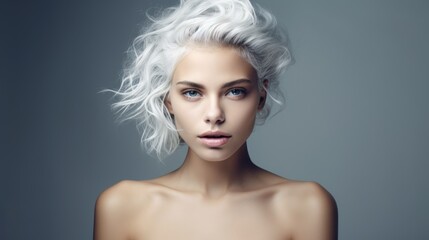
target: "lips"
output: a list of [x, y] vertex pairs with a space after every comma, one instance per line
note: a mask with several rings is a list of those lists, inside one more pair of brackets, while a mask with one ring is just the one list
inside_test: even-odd
[[223, 132], [217, 131], [208, 131], [210, 132], [206, 132], [198, 136], [198, 137], [203, 144], [209, 147], [219, 147], [225, 145], [231, 137], [232, 136], [228, 134]]

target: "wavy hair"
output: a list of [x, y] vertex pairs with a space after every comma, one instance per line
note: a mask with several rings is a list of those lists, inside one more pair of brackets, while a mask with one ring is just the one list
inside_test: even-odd
[[264, 121], [269, 114], [271, 102], [282, 104], [283, 96], [279, 88], [278, 77], [291, 62], [291, 55], [288, 49], [285, 35], [278, 26], [274, 16], [256, 4], [252, 4], [249, 0], [181, 0], [178, 6], [165, 9], [156, 16], [148, 16], [150, 23], [134, 41], [128, 52], [129, 57], [124, 70], [121, 84], [118, 90], [108, 90], [114, 93], [119, 100], [111, 105], [114, 111], [119, 114], [119, 120], [136, 120], [137, 126], [141, 133], [141, 142], [146, 148], [149, 154], [154, 153], [161, 159], [175, 150], [181, 141], [172, 117], [164, 104], [164, 100], [170, 89], [170, 83], [175, 66], [190, 44], [211, 44], [234, 47], [256, 70], [258, 77], [258, 87], [265, 88], [261, 82], [266, 79], [270, 82], [266, 90], [270, 100], [258, 114], [257, 119]]

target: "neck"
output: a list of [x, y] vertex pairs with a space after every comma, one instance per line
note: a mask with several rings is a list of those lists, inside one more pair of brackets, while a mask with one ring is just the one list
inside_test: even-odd
[[241, 189], [245, 185], [246, 177], [249, 172], [257, 168], [251, 161], [248, 152], [246, 143], [237, 152], [229, 158], [221, 161], [209, 161], [199, 158], [190, 148], [183, 164], [175, 173], [177, 187], [184, 190], [198, 192], [211, 197], [221, 196], [232, 190]]

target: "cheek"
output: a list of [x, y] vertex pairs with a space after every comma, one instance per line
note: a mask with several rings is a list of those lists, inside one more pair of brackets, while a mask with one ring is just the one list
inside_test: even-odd
[[179, 101], [174, 101], [174, 99], [172, 99], [172, 105], [171, 105], [174, 112], [174, 120], [176, 127], [179, 132], [180, 135], [185, 134], [189, 131], [189, 129], [196, 125], [195, 124], [197, 118], [196, 114], [197, 114], [195, 110], [191, 109], [191, 108], [188, 104], [184, 104]]
[[183, 109], [179, 107], [175, 107], [174, 109], [174, 111], [175, 109], [174, 120], [176, 127], [178, 130], [184, 127], [185, 125], [185, 128], [187, 123], [186, 121], [187, 117], [183, 115], [186, 115]]
[[254, 123], [255, 121], [257, 110], [257, 105], [258, 104], [253, 101], [249, 101], [247, 104], [243, 104], [231, 105], [229, 112], [230, 113], [227, 117], [227, 120], [234, 122], [235, 125], [239, 128], [243, 128], [244, 131], [244, 126], [246, 126], [246, 128], [253, 128]]

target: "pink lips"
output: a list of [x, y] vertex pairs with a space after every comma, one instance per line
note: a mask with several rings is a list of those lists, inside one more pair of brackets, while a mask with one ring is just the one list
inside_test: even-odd
[[203, 144], [209, 147], [219, 147], [226, 144], [231, 136], [231, 135], [218, 131], [209, 131], [198, 136], [198, 137]]

